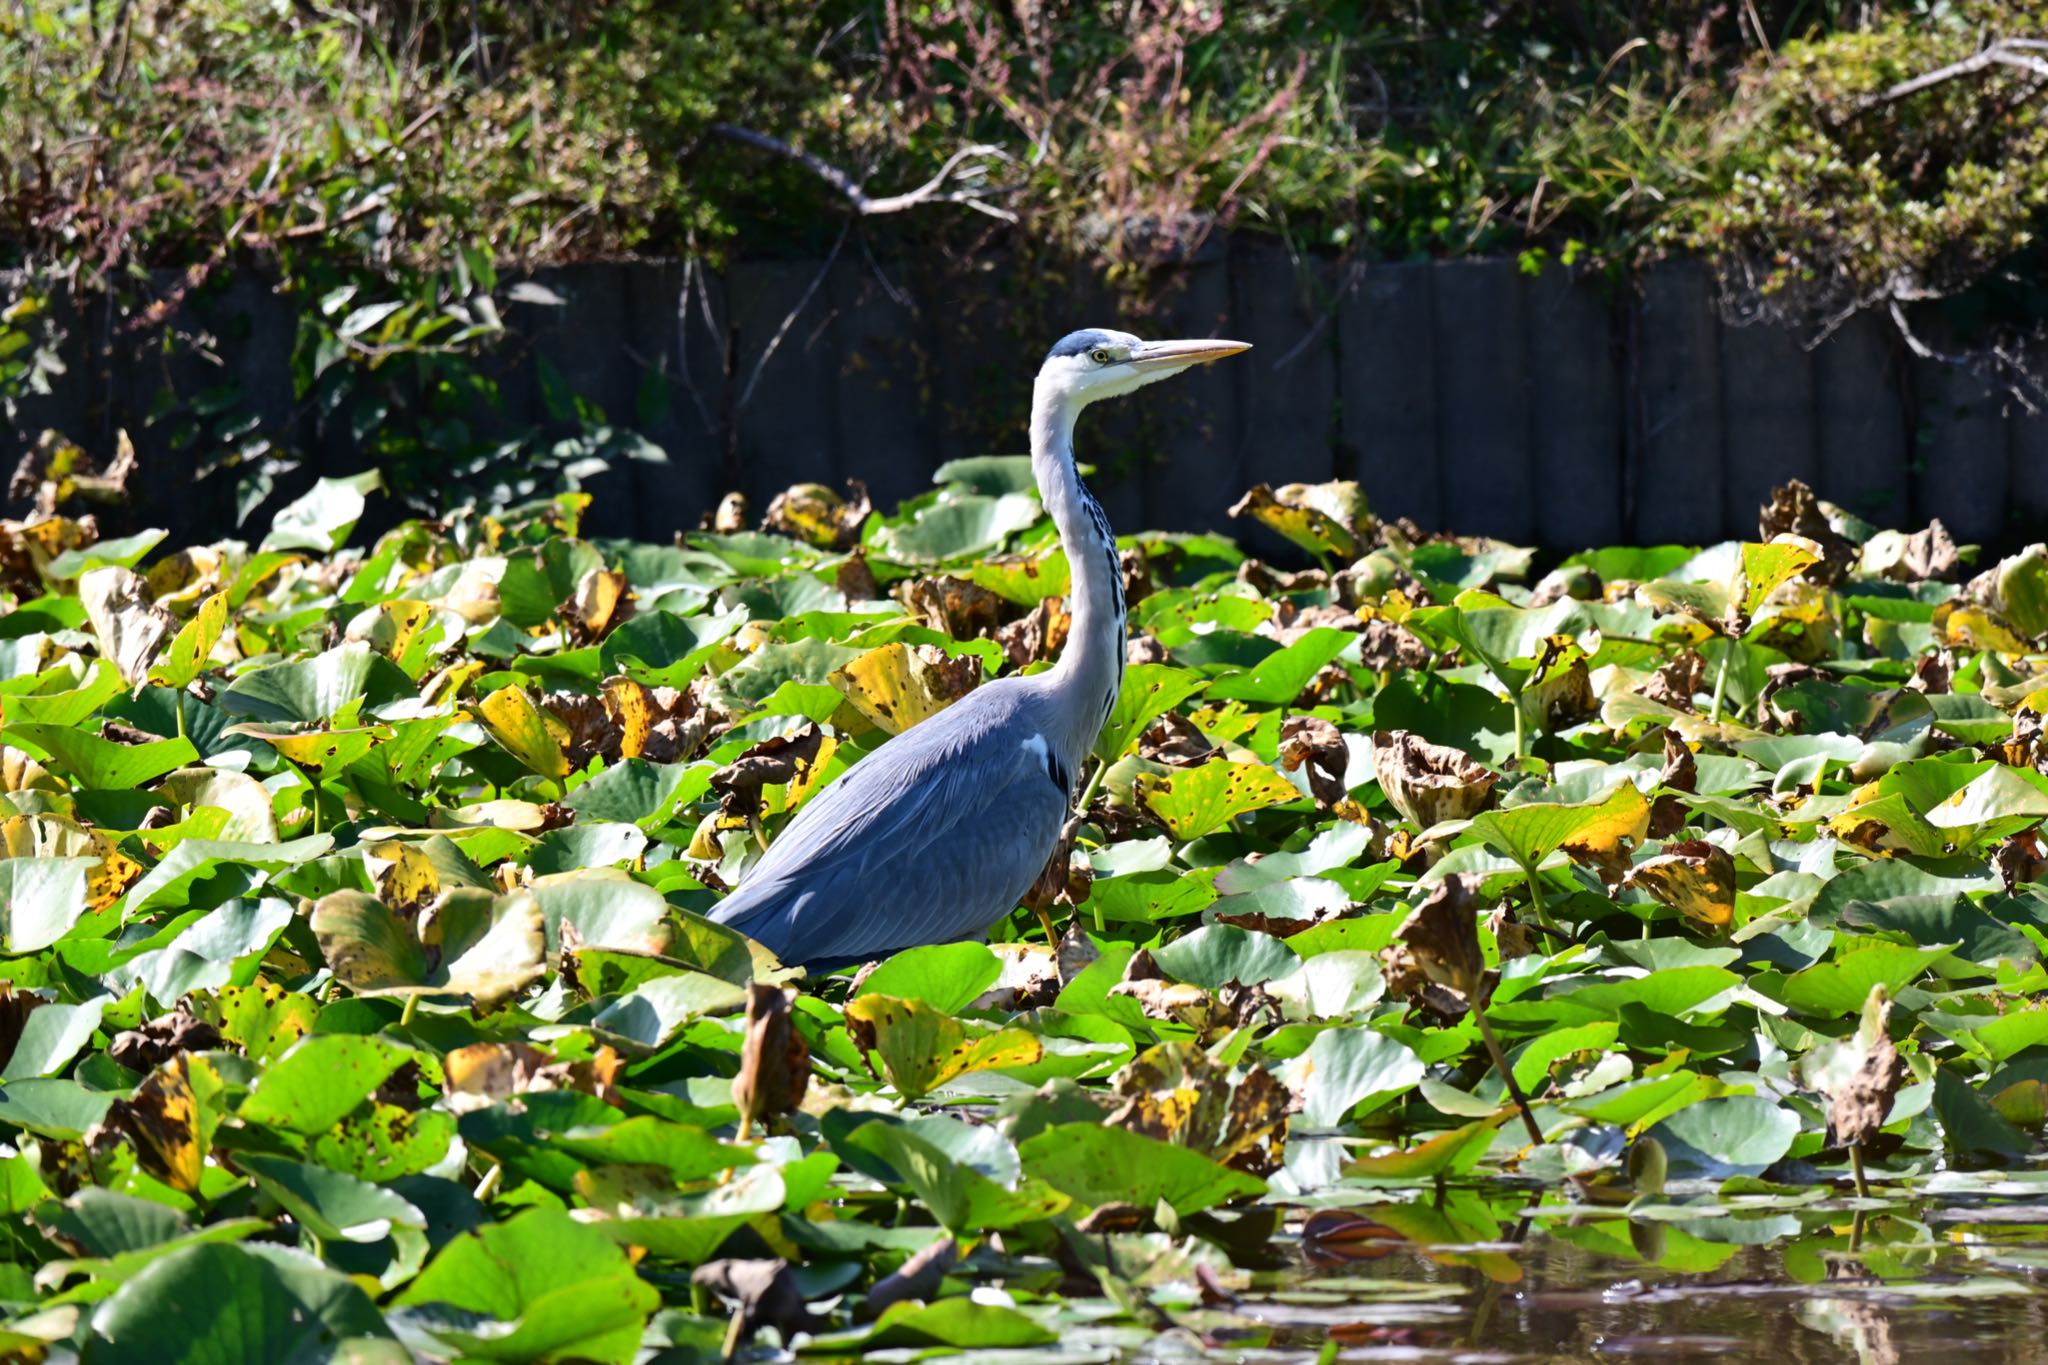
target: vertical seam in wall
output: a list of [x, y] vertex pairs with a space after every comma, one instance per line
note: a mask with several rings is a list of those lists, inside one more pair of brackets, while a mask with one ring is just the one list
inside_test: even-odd
[[1618, 306], [1623, 313], [1623, 348], [1620, 362], [1623, 409], [1623, 453], [1620, 482], [1622, 543], [1636, 542], [1637, 502], [1647, 439], [1647, 415], [1641, 364], [1642, 313], [1646, 303], [1641, 291], [1646, 287], [1641, 274], [1632, 270], [1624, 286]]
[[1449, 529], [1449, 503], [1444, 467], [1444, 444], [1442, 436], [1442, 367], [1436, 343], [1438, 336], [1435, 289], [1439, 264], [1433, 263], [1422, 272], [1423, 291], [1430, 359], [1430, 476], [1433, 482], [1432, 513], [1433, 526], [1426, 529], [1437, 531]]

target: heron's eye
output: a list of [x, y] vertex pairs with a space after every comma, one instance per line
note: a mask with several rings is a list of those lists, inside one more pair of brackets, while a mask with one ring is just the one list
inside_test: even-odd
[[1090, 358], [1099, 365], [1106, 365], [1111, 363], [1112, 357], [1111, 352], [1106, 348], [1097, 347], [1090, 354]]

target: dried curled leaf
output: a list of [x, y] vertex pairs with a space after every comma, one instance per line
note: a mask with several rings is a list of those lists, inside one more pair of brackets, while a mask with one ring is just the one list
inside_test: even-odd
[[770, 785], [804, 786], [814, 779], [837, 745], [817, 724], [808, 724], [789, 735], [772, 737], [751, 746], [731, 763], [713, 773], [709, 783], [720, 799], [722, 828], [746, 828], [762, 815], [763, 788]]
[[1446, 820], [1469, 818], [1487, 806], [1499, 776], [1459, 750], [1430, 743], [1406, 731], [1379, 731], [1374, 734], [1374, 767], [1381, 789], [1397, 810], [1422, 831]]
[[97, 639], [100, 655], [114, 664], [124, 683], [135, 688], [147, 679], [151, 664], [167, 638], [178, 628], [176, 620], [169, 611], [155, 604], [144, 579], [128, 569], [109, 566], [88, 570], [79, 580], [77, 593]]
[[1394, 934], [1429, 980], [1471, 1000], [1478, 995], [1486, 968], [1477, 933], [1476, 879], [1463, 875], [1447, 876], [1400, 925]]
[[1020, 670], [1034, 663], [1054, 659], [1062, 649], [1072, 626], [1072, 615], [1060, 596], [1047, 596], [1023, 617], [995, 629], [992, 636], [1003, 648], [1012, 668]]
[[1297, 715], [1283, 721], [1280, 734], [1279, 757], [1282, 767], [1291, 772], [1306, 768], [1311, 793], [1320, 809], [1330, 811], [1345, 803], [1348, 796], [1345, 780], [1351, 756], [1341, 733], [1331, 722], [1315, 716]]
[[1909, 1071], [1888, 1034], [1892, 1000], [1883, 984], [1877, 982], [1866, 999], [1857, 1033], [1839, 1043], [1807, 1079], [1830, 1097], [1827, 1139], [1829, 1146], [1861, 1147], [1870, 1143], [1884, 1126], [1898, 1091]]
[[897, 595], [909, 611], [929, 626], [959, 640], [991, 635], [1011, 615], [1012, 607], [1001, 596], [967, 579], [946, 575], [912, 580], [897, 589]]
[[1832, 504], [1822, 501], [1804, 482], [1794, 479], [1771, 490], [1770, 500], [1759, 512], [1759, 539], [1768, 542], [1782, 535], [1793, 535], [1814, 543], [1823, 560], [1809, 575], [1822, 583], [1837, 583], [1858, 564], [1859, 548], [1837, 529], [1848, 521], [1846, 514]]

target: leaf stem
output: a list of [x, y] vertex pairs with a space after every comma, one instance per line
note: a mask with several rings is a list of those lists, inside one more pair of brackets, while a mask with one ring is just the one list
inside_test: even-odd
[[1721, 714], [1726, 681], [1735, 642], [1724, 637], [1721, 658], [1717, 669], [1715, 685], [1710, 708], [1710, 721], [1717, 725], [1721, 723]]
[[406, 996], [404, 1002], [399, 1023], [400, 1028], [409, 1028], [414, 1018], [420, 997], [419, 993], [413, 993]]
[[1519, 1112], [1532, 1143], [1540, 1146], [1545, 1140], [1541, 1129], [1535, 1120], [1529, 1104], [1510, 1068], [1475, 993], [1471, 1002], [1471, 1012], [1493, 1062], [1503, 1078], [1508, 1092]]
[[1851, 1170], [1858, 1197], [1864, 1199], [1869, 1198], [1869, 1190], [1864, 1162], [1860, 1145], [1850, 1145], [1849, 1151]]

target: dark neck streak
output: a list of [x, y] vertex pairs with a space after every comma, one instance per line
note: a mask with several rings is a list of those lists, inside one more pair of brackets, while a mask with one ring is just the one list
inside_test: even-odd
[[1065, 402], [1042, 390], [1035, 395], [1031, 433], [1034, 474], [1069, 561], [1071, 584], [1068, 605], [1074, 621], [1060, 659], [1047, 677], [1059, 703], [1060, 733], [1048, 735], [1071, 773], [1077, 774], [1115, 702], [1124, 673], [1126, 603], [1114, 537], [1103, 509], [1081, 481], [1071, 451], [1074, 414]]

